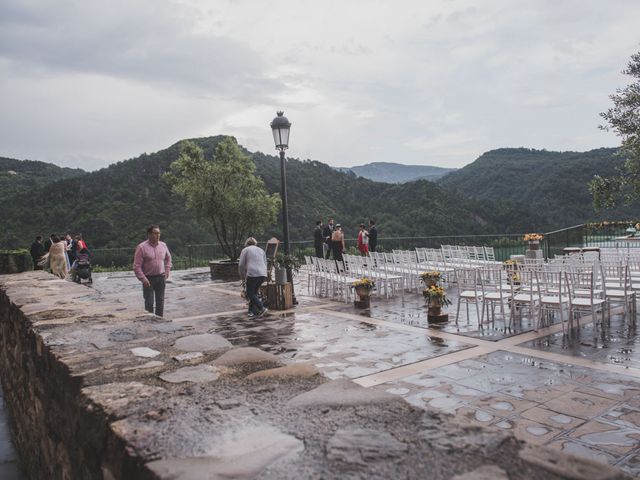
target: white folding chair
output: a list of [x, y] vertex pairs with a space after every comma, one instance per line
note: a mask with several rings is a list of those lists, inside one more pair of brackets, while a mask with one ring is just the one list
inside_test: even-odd
[[476, 313], [480, 328], [482, 328], [482, 317], [479, 306], [482, 302], [482, 292], [478, 280], [478, 270], [474, 269], [456, 268], [454, 271], [458, 294], [458, 302], [456, 314], [456, 325], [458, 325], [460, 308], [462, 303], [465, 303], [466, 307], [467, 324], [470, 324], [469, 309], [469, 304], [474, 304], [476, 308]]

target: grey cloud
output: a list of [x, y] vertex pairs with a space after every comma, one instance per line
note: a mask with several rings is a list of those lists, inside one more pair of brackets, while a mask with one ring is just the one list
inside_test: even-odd
[[46, 3], [34, 9], [33, 4], [4, 3], [0, 4], [0, 56], [18, 63], [26, 62], [36, 69], [98, 74], [191, 90], [196, 89], [200, 94], [223, 95], [227, 98], [262, 98], [283, 89], [282, 85], [264, 75], [265, 64], [254, 50], [240, 43], [226, 38], [193, 33], [191, 25], [176, 15], [161, 2], [127, 3], [126, 14], [121, 13], [117, 2], [53, 3], [53, 7], [46, 7]]

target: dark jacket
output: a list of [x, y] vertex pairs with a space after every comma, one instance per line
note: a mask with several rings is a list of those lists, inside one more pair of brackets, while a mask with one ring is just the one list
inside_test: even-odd
[[374, 224], [369, 229], [369, 244], [370, 248], [374, 246], [374, 249], [377, 244], [377, 230]]
[[33, 259], [33, 260], [37, 260], [41, 258], [45, 253], [45, 248], [44, 246], [41, 242], [35, 241], [31, 244], [30, 251], [30, 253]]
[[323, 231], [322, 229], [319, 225], [315, 227], [314, 232], [314, 246], [319, 247], [323, 244], [325, 239], [323, 236]]
[[333, 231], [333, 229], [328, 223], [324, 228], [322, 232], [322, 234], [324, 238], [325, 243], [330, 244], [331, 240], [331, 236]]

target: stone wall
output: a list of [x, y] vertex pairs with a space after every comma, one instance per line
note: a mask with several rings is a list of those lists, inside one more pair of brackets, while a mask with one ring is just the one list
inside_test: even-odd
[[[28, 477], [36, 479], [133, 478], [153, 478], [138, 459], [129, 455], [124, 443], [109, 429], [108, 418], [99, 406], [92, 404], [83, 391], [87, 384], [86, 378], [77, 362], [87, 354], [87, 343], [76, 339], [47, 341], [51, 331], [62, 325], [86, 322], [91, 318], [91, 307], [80, 298], [87, 295], [87, 288], [59, 280], [44, 272], [31, 272], [27, 278], [17, 275], [2, 277], [11, 288], [0, 288], [0, 369], [6, 404], [11, 415], [13, 436]], [[113, 317], [114, 323], [128, 323], [126, 319]], [[83, 319], [77, 315], [81, 312], [89, 315]], [[140, 321], [153, 321], [150, 317]]]
[[31, 270], [33, 269], [33, 264], [31, 258], [28, 254], [20, 253], [0, 253], [0, 274], [11, 274]]
[[235, 348], [222, 337], [209, 333], [211, 319], [177, 324], [143, 312], [129, 310], [119, 302], [107, 301], [92, 289], [61, 280], [41, 271], [0, 277], [0, 372], [8, 409], [12, 415], [16, 443], [30, 479], [185, 479], [250, 478], [289, 479], [312, 478], [427, 478], [439, 480], [478, 478], [550, 480], [562, 478], [603, 479], [626, 478], [613, 468], [539, 448], [524, 446], [507, 433], [454, 423], [450, 417], [413, 407], [400, 398], [380, 390], [367, 390], [348, 380], [329, 381], [309, 364], [284, 365], [278, 357], [254, 348]]

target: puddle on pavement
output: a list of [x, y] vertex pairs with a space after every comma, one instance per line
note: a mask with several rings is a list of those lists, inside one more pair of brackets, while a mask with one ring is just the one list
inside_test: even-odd
[[491, 403], [491, 408], [502, 411], [510, 411], [514, 410], [514, 406], [511, 403], [507, 402], [494, 402], [496, 403]]
[[571, 424], [572, 422], [572, 418], [568, 416], [560, 414], [549, 417], [549, 419], [557, 423], [562, 424]]
[[474, 415], [475, 419], [481, 422], [488, 422], [492, 420], [493, 420], [494, 416], [486, 412], [479, 410], [477, 410]]
[[640, 335], [638, 335], [637, 326], [628, 318], [622, 315], [614, 315], [602, 325], [595, 326], [591, 323], [570, 330], [566, 335], [561, 332], [521, 344], [520, 346], [589, 359], [593, 361], [617, 364], [636, 368], [640, 368]]

